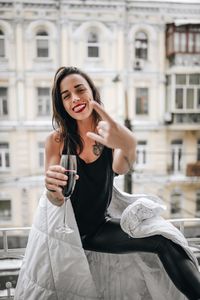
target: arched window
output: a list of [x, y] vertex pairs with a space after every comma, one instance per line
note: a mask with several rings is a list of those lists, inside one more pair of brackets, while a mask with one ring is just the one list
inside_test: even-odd
[[148, 39], [146, 33], [145, 33], [141, 31], [139, 32], [137, 32], [135, 36], [135, 58], [137, 58], [147, 60], [148, 50]]
[[0, 57], [5, 57], [5, 37], [4, 33], [0, 28]]
[[170, 212], [172, 217], [174, 216], [176, 217], [181, 215], [182, 199], [182, 192], [178, 189], [174, 189], [171, 194], [171, 199], [170, 203], [171, 201]]
[[98, 58], [99, 56], [99, 37], [98, 32], [94, 29], [92, 30], [88, 33], [87, 44], [87, 56], [90, 58]]
[[36, 54], [38, 58], [42, 58], [49, 57], [49, 36], [47, 32], [43, 30], [41, 30], [37, 32], [36, 37]]

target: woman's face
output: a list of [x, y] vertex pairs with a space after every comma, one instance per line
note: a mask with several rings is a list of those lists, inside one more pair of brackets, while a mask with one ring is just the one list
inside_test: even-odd
[[92, 99], [93, 101], [93, 96], [92, 91], [88, 83], [85, 79], [85, 78], [78, 74], [71, 74], [62, 79], [60, 86], [61, 97], [62, 99], [63, 105], [68, 114], [73, 118], [77, 120], [84, 120], [90, 116], [92, 112], [92, 109], [90, 103]]

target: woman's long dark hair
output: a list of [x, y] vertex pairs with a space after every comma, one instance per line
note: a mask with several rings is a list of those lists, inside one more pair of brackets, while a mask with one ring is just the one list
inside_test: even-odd
[[[63, 78], [72, 74], [78, 74], [82, 76], [88, 83], [92, 91], [93, 96], [93, 100], [101, 104], [100, 95], [98, 91], [93, 82], [88, 75], [79, 69], [75, 67], [62, 67], [57, 70], [55, 75], [52, 90], [52, 101], [53, 111], [52, 122], [53, 128], [59, 132], [60, 136], [60, 140], [64, 140], [64, 146], [65, 150], [73, 154], [81, 153], [83, 149], [83, 142], [79, 133], [76, 120], [71, 117], [66, 111], [63, 105], [60, 90], [60, 84]], [[100, 119], [99, 115], [93, 110], [93, 115], [94, 125], [96, 125]]]

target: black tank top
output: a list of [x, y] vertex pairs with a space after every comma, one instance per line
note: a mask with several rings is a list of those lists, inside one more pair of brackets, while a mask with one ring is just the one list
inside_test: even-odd
[[112, 169], [112, 149], [104, 147], [102, 152], [100, 156], [95, 161], [91, 163], [87, 163], [78, 156], [77, 157], [77, 174], [79, 175], [79, 179], [76, 182], [75, 188], [73, 193], [71, 197], [71, 200], [80, 234], [81, 236], [89, 234], [95, 232], [98, 228], [105, 220], [107, 213], [107, 209], [111, 201], [113, 184], [114, 173]]

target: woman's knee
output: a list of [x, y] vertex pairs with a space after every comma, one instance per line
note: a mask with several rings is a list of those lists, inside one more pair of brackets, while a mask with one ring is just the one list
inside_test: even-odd
[[172, 246], [172, 241], [161, 235], [156, 235], [154, 241], [155, 239], [155, 246], [154, 244], [155, 250], [155, 252], [160, 255], [161, 255], [169, 251], [170, 248], [174, 246]]

